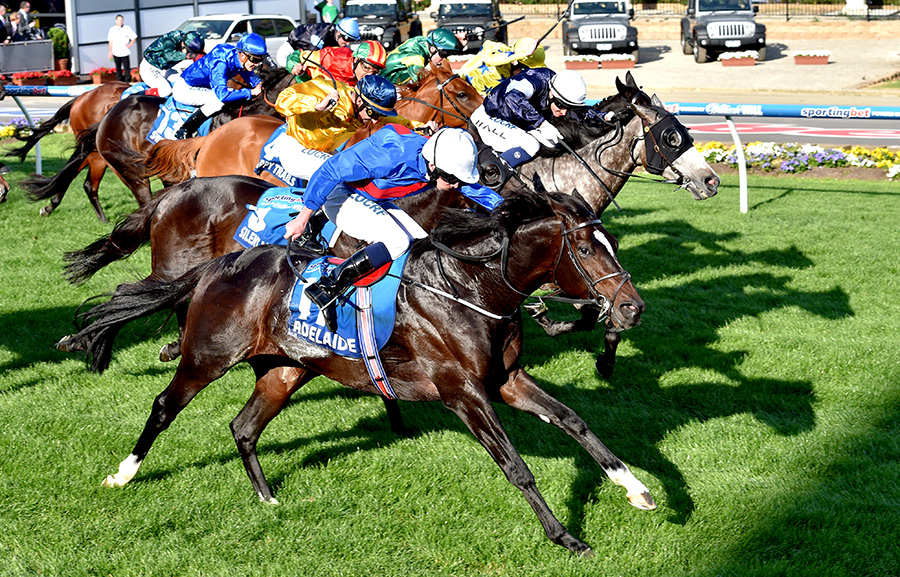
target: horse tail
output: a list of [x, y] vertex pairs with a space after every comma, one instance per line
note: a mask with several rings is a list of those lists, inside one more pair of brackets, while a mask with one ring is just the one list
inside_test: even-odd
[[22, 137], [16, 134], [15, 138], [24, 143], [22, 146], [10, 149], [5, 156], [10, 157], [18, 157], [20, 162], [24, 162], [26, 155], [43, 137], [52, 132], [55, 127], [60, 124], [69, 120], [71, 111], [74, 104], [78, 97], [76, 97], [67, 102], [61, 107], [57, 111], [52, 117], [47, 120], [42, 122], [38, 127], [33, 128], [28, 137]]
[[57, 349], [66, 352], [81, 351], [86, 353], [89, 369], [94, 372], [101, 373], [108, 367], [111, 359], [113, 341], [122, 327], [134, 320], [165, 310], [170, 310], [188, 301], [200, 280], [208, 269], [217, 264], [216, 259], [199, 265], [174, 281], [168, 282], [150, 278], [134, 283], [127, 283], [119, 285], [109, 300], [86, 311], [78, 312], [76, 319], [80, 325], [78, 333], [64, 337], [56, 345]]
[[96, 141], [97, 125], [95, 125], [78, 135], [75, 150], [59, 173], [51, 177], [34, 174], [22, 180], [20, 184], [24, 190], [27, 197], [33, 201], [43, 200], [53, 196], [59, 191], [66, 191], [77, 176], [89, 155], [97, 150]]
[[111, 233], [98, 239], [83, 249], [64, 253], [63, 258], [66, 263], [63, 274], [71, 284], [80, 284], [86, 281], [102, 268], [114, 262], [128, 257], [150, 241], [152, 218], [159, 204], [165, 197], [168, 189], [164, 189], [149, 202], [118, 221]]
[[165, 140], [154, 145], [150, 150], [145, 161], [145, 169], [144, 176], [148, 178], [155, 176], [164, 182], [173, 183], [183, 182], [191, 178], [191, 171], [195, 168], [197, 156], [207, 137], [203, 136], [184, 140], [173, 141]]

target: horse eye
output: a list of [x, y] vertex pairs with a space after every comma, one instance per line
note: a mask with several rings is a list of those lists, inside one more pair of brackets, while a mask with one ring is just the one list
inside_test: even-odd
[[663, 135], [663, 143], [667, 146], [671, 148], [676, 149], [680, 147], [683, 142], [683, 136], [679, 131], [672, 129], [665, 131]]
[[468, 94], [465, 92], [458, 92], [457, 95], [457, 99], [461, 100], [465, 100], [468, 98]]
[[578, 250], [581, 255], [582, 256], [587, 257], [591, 255], [592, 251], [590, 246], [588, 245], [581, 245]]

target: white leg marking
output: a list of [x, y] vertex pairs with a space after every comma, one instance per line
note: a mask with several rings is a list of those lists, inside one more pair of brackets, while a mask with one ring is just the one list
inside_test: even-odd
[[134, 478], [141, 464], [136, 455], [132, 454], [120, 463], [117, 474], [107, 476], [103, 483], [103, 486], [110, 487], [122, 487]]
[[626, 466], [622, 469], [607, 472], [611, 480], [616, 484], [627, 489], [627, 498], [632, 505], [640, 509], [649, 510], [656, 509], [656, 505], [650, 493], [648, 488], [635, 477]]

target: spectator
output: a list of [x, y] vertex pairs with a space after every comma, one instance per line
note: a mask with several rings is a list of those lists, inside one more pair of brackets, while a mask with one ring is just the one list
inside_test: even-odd
[[20, 4], [20, 8], [18, 12], [21, 18], [23, 26], [27, 26], [34, 27], [34, 22], [30, 15], [31, 5], [28, 0], [23, 0]]
[[120, 14], [115, 17], [116, 24], [110, 28], [108, 33], [109, 53], [109, 58], [115, 62], [116, 74], [118, 80], [124, 82], [130, 82], [130, 63], [131, 47], [135, 42], [137, 38], [136, 34], [130, 26], [124, 25], [124, 17]]
[[11, 25], [9, 16], [7, 13], [7, 8], [5, 4], [0, 4], [0, 24], [2, 24], [2, 27], [0, 27], [0, 41], [2, 41], [9, 37], [13, 36], [14, 30]]
[[23, 24], [21, 15], [18, 11], [10, 15], [10, 24], [13, 30], [12, 36], [7, 38], [4, 43], [8, 44], [10, 41], [17, 42], [32, 40], [32, 29]]
[[338, 13], [338, 8], [333, 5], [333, 0], [326, 0], [325, 5], [321, 8], [322, 21], [328, 23], [332, 23], [337, 19]]

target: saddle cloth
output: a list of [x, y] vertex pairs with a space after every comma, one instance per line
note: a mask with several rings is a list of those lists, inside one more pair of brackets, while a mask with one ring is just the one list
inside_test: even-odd
[[[266, 191], [260, 198], [255, 205], [246, 205], [248, 211], [234, 236], [234, 240], [246, 248], [267, 244], [286, 245], [285, 232], [285, 225], [304, 207], [301, 195], [304, 190], [292, 187], [274, 187]], [[320, 233], [326, 244], [330, 242], [337, 229], [333, 223], [327, 221]]]
[[[149, 133], [146, 138], [151, 143], [155, 144], [162, 140], [176, 140], [175, 134], [185, 121], [197, 108], [192, 106], [176, 103], [171, 96], [160, 106], [159, 113]], [[211, 116], [201, 126], [197, 132], [197, 136], [204, 136], [208, 135], [211, 122]]]
[[[292, 336], [329, 349], [339, 355], [349, 358], [363, 358], [363, 347], [360, 342], [357, 312], [359, 308], [358, 291], [354, 290], [349, 297], [340, 297], [336, 303], [338, 326], [337, 333], [329, 332], [319, 309], [304, 293], [305, 283], [297, 279], [291, 293], [288, 329]], [[396, 316], [396, 296], [407, 259], [408, 253], [357, 282], [357, 286], [371, 285], [372, 317], [374, 321], [374, 336], [380, 350], [391, 336]], [[314, 281], [340, 263], [341, 259], [326, 256], [315, 259], [304, 269], [302, 276], [309, 282]]]
[[287, 125], [282, 125], [276, 129], [266, 142], [261, 151], [259, 160], [254, 172], [258, 175], [264, 171], [268, 172], [283, 182], [290, 187], [299, 187], [303, 186], [303, 181], [286, 170], [282, 165], [279, 152], [273, 144], [276, 139], [285, 133]]

